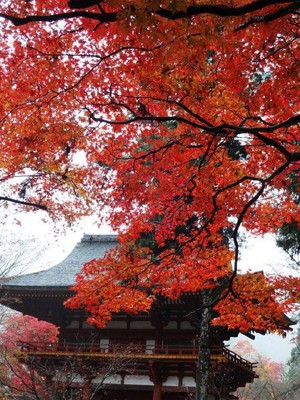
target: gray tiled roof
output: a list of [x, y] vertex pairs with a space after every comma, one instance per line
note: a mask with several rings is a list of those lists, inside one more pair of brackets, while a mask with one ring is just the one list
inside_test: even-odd
[[75, 277], [82, 267], [84, 263], [93, 259], [100, 258], [104, 255], [105, 251], [116, 246], [117, 242], [116, 235], [84, 235], [81, 241], [75, 247], [69, 255], [60, 263], [46, 270], [17, 277], [16, 277], [5, 283], [4, 287], [24, 287], [28, 288], [33, 287], [37, 288], [56, 287], [69, 287], [75, 284]]

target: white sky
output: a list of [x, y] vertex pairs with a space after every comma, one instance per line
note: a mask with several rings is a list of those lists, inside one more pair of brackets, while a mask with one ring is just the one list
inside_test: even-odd
[[[289, 267], [289, 260], [286, 254], [281, 249], [277, 247], [273, 236], [268, 234], [263, 238], [253, 238], [247, 243], [247, 247], [243, 248], [240, 267], [243, 270], [251, 269], [253, 271], [259, 271], [263, 270], [273, 273], [292, 275], [300, 275]], [[276, 334], [261, 335], [257, 334], [255, 340], [249, 340], [254, 348], [263, 356], [268, 357], [278, 362], [285, 362], [289, 359], [290, 353], [294, 345], [291, 341], [293, 337], [293, 334], [288, 334], [285, 339]], [[231, 340], [231, 344], [235, 343], [238, 340], [245, 340], [245, 336], [240, 335], [238, 339]]]
[[[30, 272], [33, 272], [51, 267], [61, 261], [68, 255], [75, 245], [79, 241], [84, 233], [96, 233], [107, 234], [112, 233], [108, 227], [104, 227], [101, 231], [97, 228], [88, 220], [74, 231], [69, 231], [64, 234], [54, 235], [54, 224], [42, 222], [39, 213], [21, 214], [22, 224], [15, 227], [8, 219], [6, 225], [2, 227], [2, 237], [12, 232], [17, 236], [23, 237], [35, 237], [37, 241], [42, 244], [46, 243], [47, 249], [42, 260], [40, 259], [30, 268]], [[267, 235], [263, 238], [251, 238], [243, 248], [242, 255], [239, 266], [241, 270], [266, 271], [291, 274], [295, 272], [288, 268], [288, 260], [283, 251], [276, 247], [274, 238], [270, 235]], [[285, 339], [277, 335], [257, 335], [254, 341], [250, 340], [251, 344], [258, 350], [260, 354], [279, 362], [285, 362], [289, 359], [290, 352], [293, 347], [291, 341], [292, 335], [289, 334]], [[240, 339], [245, 341], [245, 336], [240, 335], [239, 339], [232, 339], [231, 344]]]

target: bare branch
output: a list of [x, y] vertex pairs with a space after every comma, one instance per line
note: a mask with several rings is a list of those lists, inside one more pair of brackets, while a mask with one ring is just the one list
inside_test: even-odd
[[47, 211], [48, 210], [46, 205], [36, 203], [28, 202], [4, 196], [0, 196], [0, 201], [5, 201], [14, 203], [32, 207]]

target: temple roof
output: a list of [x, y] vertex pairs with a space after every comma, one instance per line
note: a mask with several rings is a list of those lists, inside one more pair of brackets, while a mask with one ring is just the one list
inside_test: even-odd
[[69, 255], [60, 263], [46, 270], [34, 273], [19, 276], [13, 278], [1, 286], [7, 288], [11, 287], [42, 288], [53, 287], [60, 288], [72, 287], [75, 283], [76, 275], [87, 261], [103, 257], [106, 251], [116, 246], [117, 242], [117, 235], [89, 235], [85, 234], [80, 242], [75, 247]]

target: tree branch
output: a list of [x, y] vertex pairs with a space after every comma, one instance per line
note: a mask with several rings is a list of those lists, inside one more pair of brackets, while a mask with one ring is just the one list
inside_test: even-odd
[[[151, 14], [170, 20], [177, 20], [206, 14], [224, 17], [234, 17], [247, 15], [256, 11], [260, 11], [271, 6], [288, 4], [269, 14], [254, 17], [236, 29], [241, 29], [253, 23], [260, 22], [267, 22], [279, 18], [288, 14], [294, 12], [300, 8], [300, 0], [256, 0], [242, 6], [237, 7], [214, 4], [202, 4], [189, 6], [186, 10], [175, 12], [172, 10], [160, 7]], [[124, 11], [116, 12], [104, 12], [102, 8], [100, 13], [88, 11], [83, 11], [83, 9], [96, 5], [100, 6], [101, 1], [92, 0], [88, 0], [80, 2], [75, 0], [70, 0], [69, 5], [70, 9], [79, 9], [79, 10], [68, 12], [49, 15], [29, 15], [25, 17], [19, 17], [4, 13], [0, 13], [0, 18], [8, 20], [16, 26], [20, 26], [35, 22], [54, 22], [68, 19], [83, 18], [92, 19], [101, 23], [109, 23], [117, 21], [120, 13]], [[129, 8], [130, 14], [134, 15], [136, 9], [134, 5]], [[261, 17], [265, 21], [259, 21]]]
[[75, 11], [73, 12], [61, 13], [49, 15], [29, 15], [25, 17], [18, 17], [4, 13], [0, 13], [0, 17], [11, 22], [16, 26], [22, 26], [30, 23], [37, 22], [55, 22], [63, 20], [79, 18], [83, 18], [92, 19], [101, 23], [108, 23], [115, 22], [118, 18], [118, 12], [104, 13], [106, 14], [92, 12], [82, 11]]
[[[294, 10], [300, 7], [300, 1], [282, 0], [257, 0], [239, 7], [229, 6], [210, 4], [206, 4], [194, 5], [187, 7], [186, 11], [173, 12], [170, 10], [160, 8], [156, 13], [164, 18], [173, 20], [185, 18], [191, 18], [191, 17], [203, 14], [208, 14], [222, 17], [226, 17], [243, 16], [253, 12], [258, 11], [273, 5], [288, 4], [290, 5], [282, 8], [285, 10], [287, 7], [291, 7]], [[282, 15], [278, 15], [279, 18]], [[277, 11], [278, 13], [281, 9]]]
[[41, 209], [47, 211], [47, 206], [44, 206], [46, 205], [36, 203], [28, 202], [4, 196], [0, 196], [0, 201], [6, 201], [14, 203], [19, 204], [36, 208]]
[[239, 26], [235, 28], [236, 31], [244, 29], [251, 25], [259, 23], [263, 23], [270, 22], [281, 17], [283, 17], [289, 14], [291, 14], [295, 12], [299, 9], [300, 5], [298, 1], [292, 3], [285, 7], [283, 7], [276, 11], [265, 15], [255, 16], [249, 19], [244, 23]]
[[[203, 123], [198, 123], [184, 117], [173, 115], [175, 116], [165, 116], [143, 115], [134, 115], [127, 119], [117, 121], [115, 120], [109, 120], [101, 117], [97, 117], [88, 107], [83, 108], [88, 111], [90, 119], [96, 122], [114, 125], [126, 125], [140, 121], [143, 122], [155, 122], [162, 123], [174, 121], [186, 124], [195, 128], [199, 128], [208, 133], [224, 134], [229, 130], [233, 132], [251, 134], [265, 144], [277, 149], [285, 158], [291, 162], [296, 162], [300, 161], [300, 152], [291, 153], [275, 139], [270, 138], [262, 134], [261, 132], [268, 133], [272, 133], [279, 129], [297, 125], [300, 123], [300, 114], [295, 115], [277, 124], [272, 125], [272, 124], [257, 126], [238, 126], [229, 124], [225, 122], [219, 125], [214, 126], [204, 119], [193, 113], [192, 117], [196, 118]], [[114, 104], [120, 106], [120, 108], [127, 108], [122, 104]], [[190, 113], [189, 109], [181, 107], [186, 111]]]

